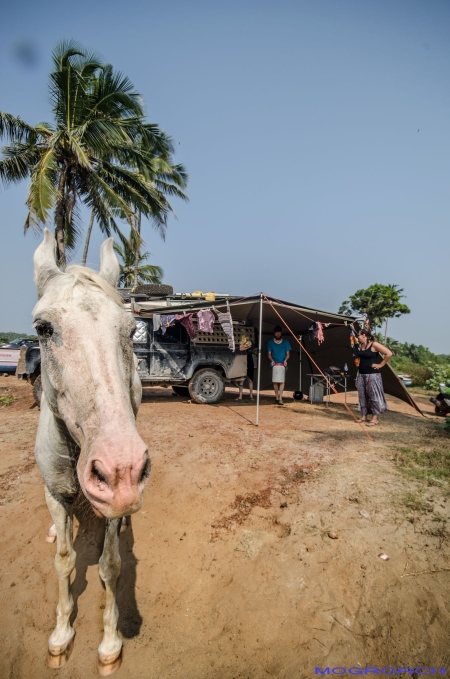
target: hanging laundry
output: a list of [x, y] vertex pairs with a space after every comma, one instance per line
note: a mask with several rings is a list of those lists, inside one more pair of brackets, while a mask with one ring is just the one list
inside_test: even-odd
[[235, 342], [233, 330], [233, 326], [231, 314], [229, 310], [225, 313], [217, 312], [218, 319], [224, 331], [228, 338], [228, 344], [231, 351], [235, 352]]
[[323, 324], [319, 322], [314, 322], [309, 326], [308, 331], [308, 335], [310, 342], [317, 338], [319, 345], [324, 341], [323, 330]]
[[156, 332], [161, 328], [161, 315], [159, 314], [153, 314], [153, 331]]
[[213, 333], [214, 329], [215, 316], [211, 309], [206, 309], [204, 310], [200, 310], [197, 314], [198, 330], [202, 332]]
[[316, 324], [316, 337], [318, 341], [319, 347], [324, 340], [323, 327], [322, 323], [318, 322]]
[[161, 315], [161, 331], [164, 336], [166, 332], [166, 329], [174, 324], [176, 316], [176, 314], [171, 314], [167, 315]]
[[192, 319], [193, 313], [189, 313], [187, 314], [180, 314], [176, 315], [175, 320], [179, 321], [186, 329], [190, 339], [195, 339], [197, 335], [196, 331], [193, 324]]

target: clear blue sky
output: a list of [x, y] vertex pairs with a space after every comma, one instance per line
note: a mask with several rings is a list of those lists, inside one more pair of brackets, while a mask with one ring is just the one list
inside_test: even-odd
[[[178, 220], [171, 219], [165, 244], [148, 228], [144, 236], [153, 261], [164, 268], [166, 281], [178, 291], [209, 290], [245, 295], [263, 291], [280, 298], [331, 311], [357, 289], [376, 282], [399, 284], [405, 291], [411, 315], [391, 322], [389, 334], [400, 340], [424, 344], [437, 352], [450, 353], [449, 275], [450, 231], [450, 3], [446, 0], [220, 0], [174, 0], [164, 3], [151, 0], [80, 0], [76, 3], [16, 0], [3, 5], [0, 32], [0, 108], [33, 123], [51, 119], [47, 88], [53, 45], [62, 38], [72, 38], [101, 53], [104, 59], [128, 75], [143, 95], [148, 116], [176, 139], [177, 160], [188, 166], [190, 204], [175, 204]], [[31, 331], [30, 312], [35, 302], [31, 258], [38, 241], [31, 233], [24, 238], [26, 183], [0, 191], [0, 330]], [[89, 259], [96, 266], [101, 235], [96, 233]], [[81, 258], [82, 245], [74, 260]]]

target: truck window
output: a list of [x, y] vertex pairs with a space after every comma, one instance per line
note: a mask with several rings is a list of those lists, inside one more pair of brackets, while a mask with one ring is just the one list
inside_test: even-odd
[[188, 335], [186, 329], [179, 323], [175, 321], [175, 324], [166, 329], [165, 333], [163, 336], [161, 329], [154, 333], [154, 338], [158, 343], [163, 344], [188, 344]]

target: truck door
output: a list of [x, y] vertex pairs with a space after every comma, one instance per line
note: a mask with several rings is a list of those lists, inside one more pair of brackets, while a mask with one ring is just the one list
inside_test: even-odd
[[166, 328], [166, 332], [163, 334], [161, 328], [155, 333], [152, 329], [152, 334], [150, 358], [150, 377], [155, 378], [182, 380], [186, 379], [185, 370], [190, 358], [190, 346], [189, 337], [185, 328], [178, 321], [173, 326]]
[[149, 351], [151, 321], [138, 319], [136, 321], [136, 330], [133, 336], [133, 349], [138, 361], [138, 373], [140, 378], [143, 379], [148, 378], [149, 374], [150, 350]]

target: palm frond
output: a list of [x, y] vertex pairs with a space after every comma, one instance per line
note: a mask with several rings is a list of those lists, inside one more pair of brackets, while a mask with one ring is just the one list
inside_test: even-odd
[[38, 162], [44, 151], [38, 147], [31, 145], [17, 142], [14, 144], [3, 148], [3, 152], [4, 158], [0, 160], [0, 179], [5, 186], [15, 182], [21, 181], [29, 176], [33, 168]]
[[0, 138], [4, 136], [12, 142], [20, 142], [28, 140], [29, 137], [36, 134], [35, 128], [30, 126], [19, 118], [5, 112], [0, 112]]
[[42, 225], [47, 221], [49, 210], [54, 206], [56, 198], [58, 194], [57, 181], [58, 173], [53, 151], [48, 150], [40, 160], [34, 167], [31, 176], [31, 180], [27, 203], [29, 210], [26, 229], [31, 225], [36, 226]]
[[111, 118], [123, 119], [130, 117], [134, 117], [142, 121], [143, 111], [142, 98], [140, 94], [136, 92], [133, 83], [125, 76], [119, 72], [115, 72], [110, 65], [101, 72], [95, 82], [95, 87], [94, 91], [95, 99], [91, 111], [91, 117], [102, 115], [106, 115]]
[[70, 64], [70, 61], [74, 56], [85, 57], [85, 50], [79, 42], [72, 39], [68, 40], [63, 39], [56, 44], [52, 52], [52, 57], [55, 69], [58, 70], [62, 70]]

